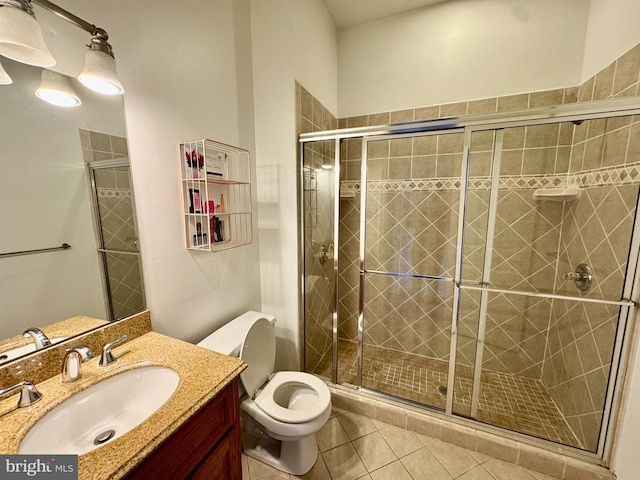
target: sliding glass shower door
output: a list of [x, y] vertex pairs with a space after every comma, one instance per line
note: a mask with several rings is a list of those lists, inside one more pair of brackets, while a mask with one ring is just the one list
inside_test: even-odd
[[[473, 366], [473, 377], [466, 380], [472, 388], [455, 392], [469, 403], [456, 401], [455, 412], [487, 423], [593, 452], [603, 447], [622, 339], [630, 310], [637, 252], [632, 244], [638, 194], [637, 173], [629, 149], [639, 142], [632, 134], [637, 123], [631, 116], [572, 122], [558, 122], [473, 131], [471, 137], [462, 251], [460, 332], [458, 336], [458, 362]], [[472, 258], [477, 250], [476, 237], [487, 235], [478, 258]], [[470, 173], [482, 169], [487, 157], [492, 157], [491, 168], [480, 175]]]
[[463, 157], [464, 135], [462, 131], [446, 131], [435, 134], [364, 140], [360, 211], [365, 211], [360, 237], [361, 312], [363, 317], [359, 349], [361, 378], [358, 383], [365, 387], [441, 409], [445, 407], [451, 338], [451, 319], [454, 308], [454, 282], [458, 237], [460, 170]]
[[[306, 369], [333, 381], [530, 436], [603, 455], [626, 335], [633, 319], [640, 225], [635, 221], [640, 185], [640, 116], [580, 112], [563, 120], [523, 115], [517, 119], [456, 122], [391, 126], [364, 131], [360, 136], [348, 130], [343, 138], [331, 131], [322, 141], [303, 141], [304, 277]], [[322, 193], [320, 174], [329, 176]], [[334, 170], [321, 167], [333, 163]]]

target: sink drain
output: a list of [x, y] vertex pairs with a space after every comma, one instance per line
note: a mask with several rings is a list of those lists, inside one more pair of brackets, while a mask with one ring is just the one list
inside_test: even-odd
[[101, 433], [96, 436], [93, 443], [96, 445], [101, 445], [105, 443], [114, 437], [115, 433], [115, 430], [108, 430], [106, 431]]

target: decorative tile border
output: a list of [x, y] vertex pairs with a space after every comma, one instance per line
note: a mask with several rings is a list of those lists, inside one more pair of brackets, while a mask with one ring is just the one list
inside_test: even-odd
[[[547, 188], [566, 186], [591, 187], [635, 184], [640, 183], [640, 164], [618, 166], [570, 174], [506, 176], [500, 178], [500, 190], [513, 190]], [[367, 182], [367, 190], [372, 192], [445, 191], [458, 191], [461, 186], [461, 180], [455, 176], [445, 178], [410, 179], [402, 180], [376, 180]], [[469, 190], [489, 190], [491, 186], [491, 177], [469, 177]], [[360, 181], [341, 181], [341, 191], [345, 193], [360, 193]]]
[[624, 185], [640, 183], [640, 164], [634, 164], [615, 167], [610, 167], [581, 172], [568, 175], [568, 184], [571, 185], [590, 187], [596, 186], [617, 185]]
[[106, 188], [98, 188], [98, 198], [131, 198], [131, 189]]

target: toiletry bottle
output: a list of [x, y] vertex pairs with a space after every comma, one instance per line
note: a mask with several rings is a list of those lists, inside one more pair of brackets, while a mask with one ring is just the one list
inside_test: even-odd
[[224, 197], [221, 193], [220, 200], [220, 211], [223, 212], [225, 211], [225, 208]]

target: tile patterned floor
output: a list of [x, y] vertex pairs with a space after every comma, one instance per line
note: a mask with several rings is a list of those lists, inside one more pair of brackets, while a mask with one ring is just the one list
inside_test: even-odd
[[[497, 372], [486, 371], [482, 373], [477, 420], [490, 424], [575, 447], [582, 447], [541, 381], [526, 377], [510, 375]], [[372, 389], [441, 409], [445, 408], [447, 380], [448, 376], [448, 362], [441, 361], [367, 345], [363, 365], [363, 386]], [[355, 342], [339, 341], [338, 376], [339, 383], [357, 385], [358, 356]], [[470, 367], [458, 366], [456, 370], [454, 413], [469, 417], [470, 411], [473, 372]], [[325, 367], [325, 371], [312, 373], [329, 376], [329, 369]]]
[[319, 454], [315, 465], [310, 472], [302, 476], [288, 475], [243, 454], [243, 480], [305, 479], [310, 480], [401, 480], [556, 480], [552, 477], [526, 469], [503, 461], [394, 426], [383, 423], [358, 414], [334, 408], [333, 415], [317, 435]]

